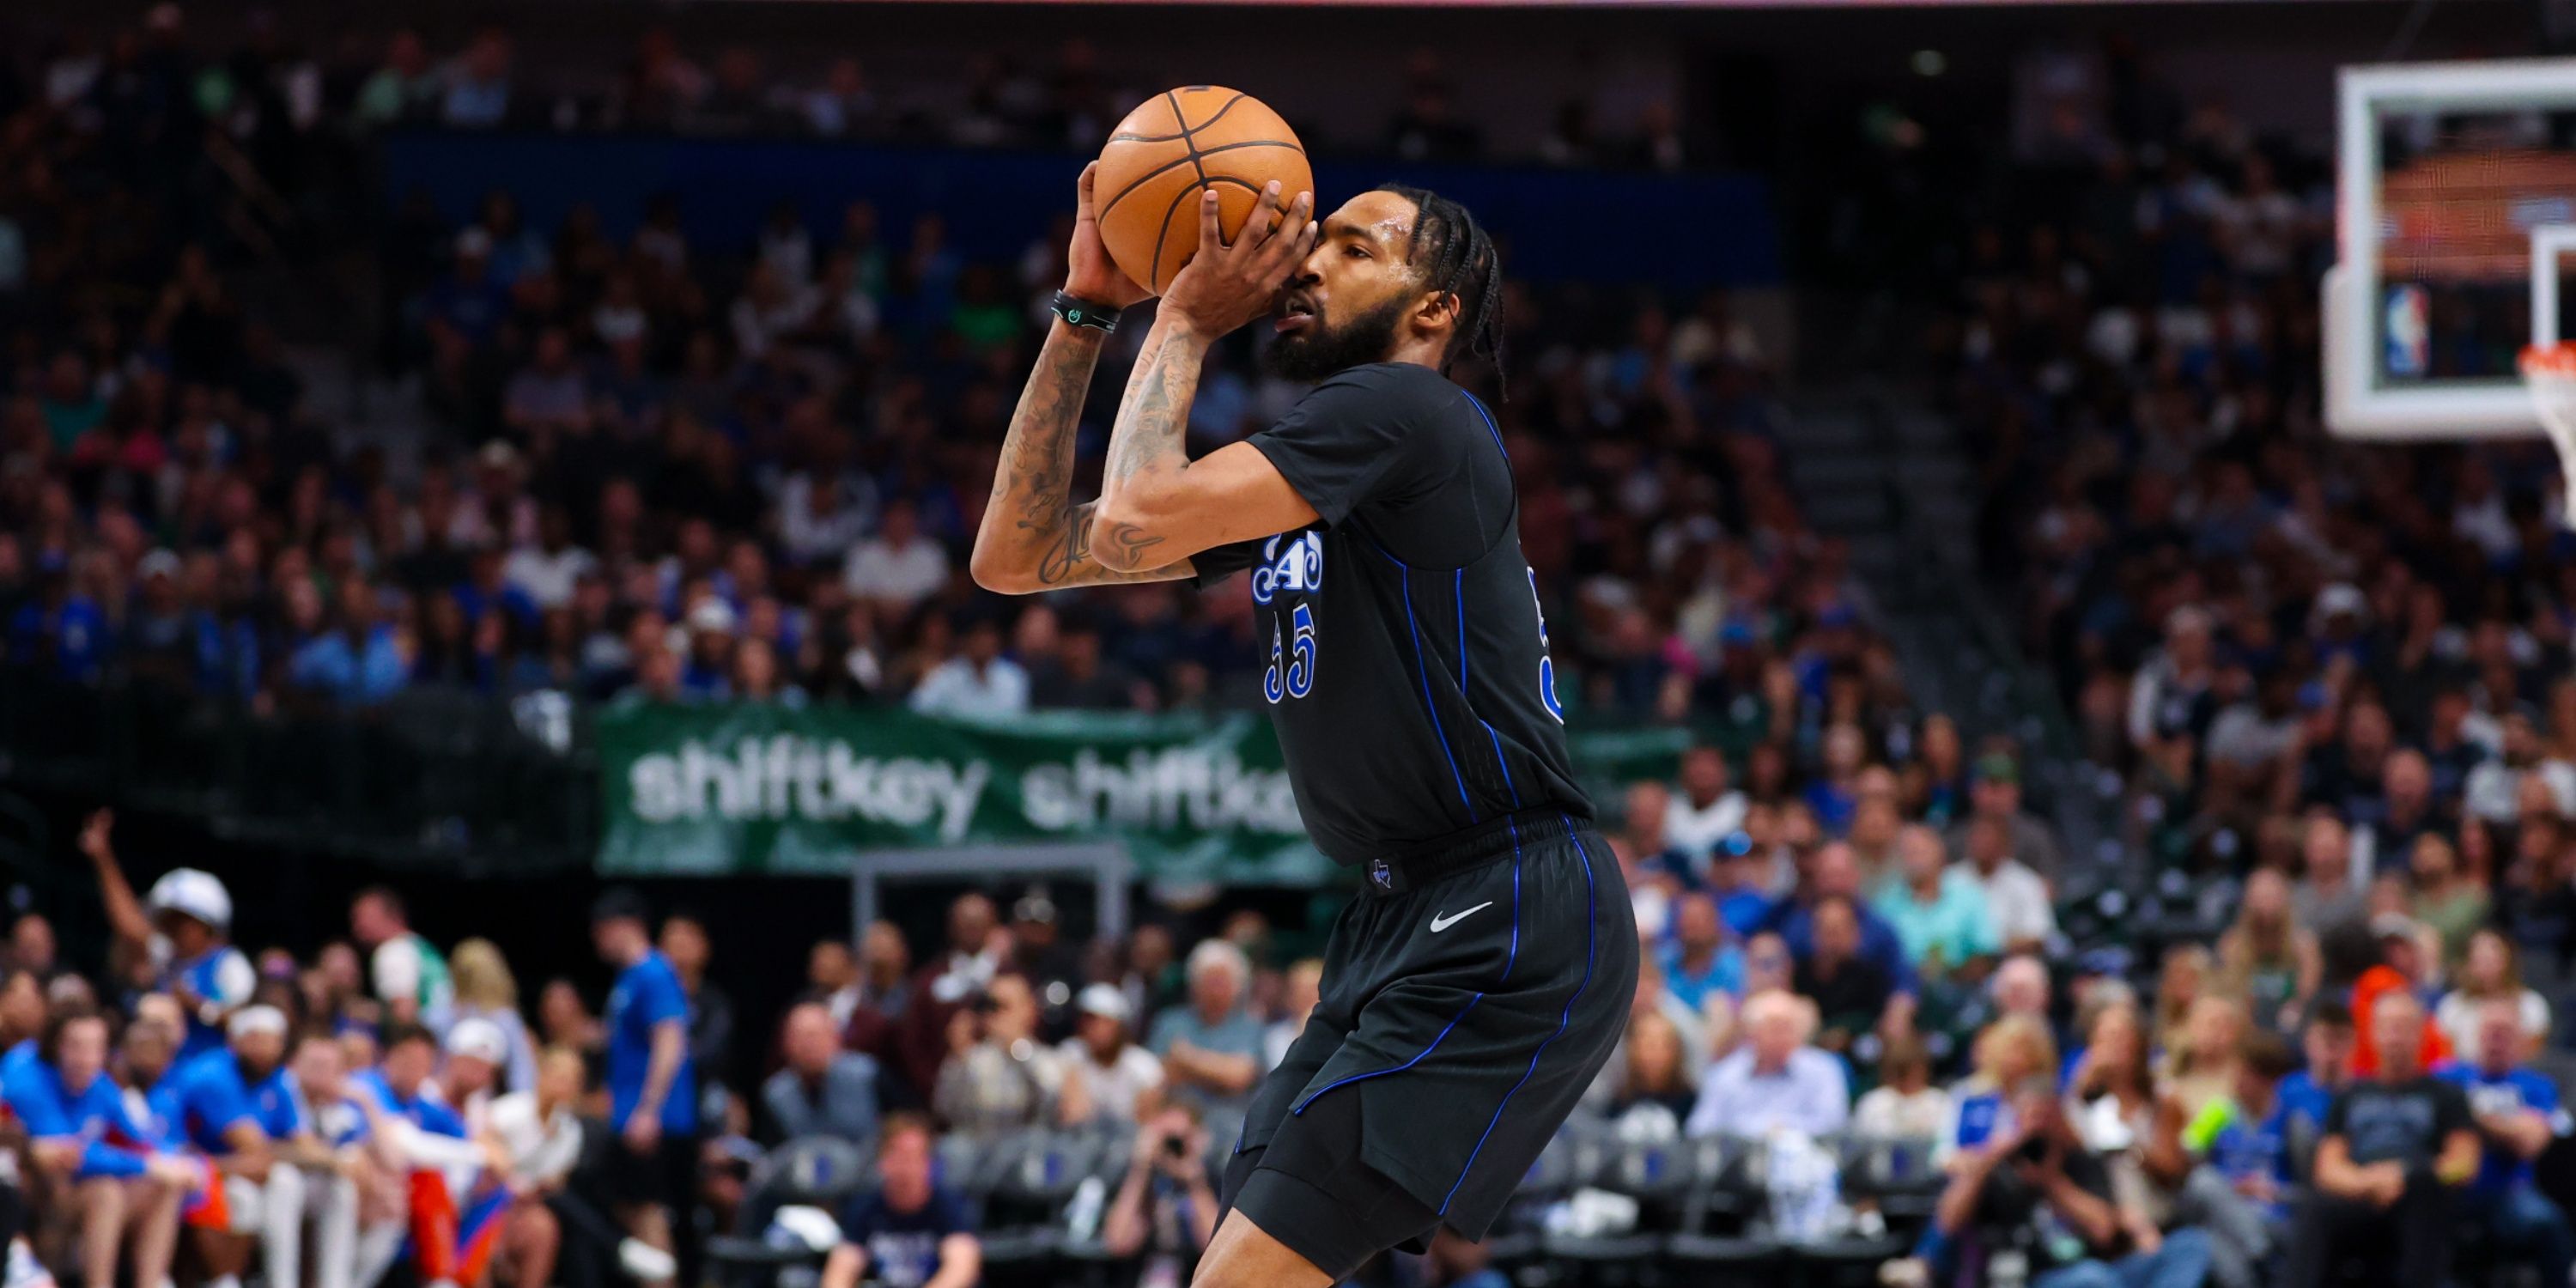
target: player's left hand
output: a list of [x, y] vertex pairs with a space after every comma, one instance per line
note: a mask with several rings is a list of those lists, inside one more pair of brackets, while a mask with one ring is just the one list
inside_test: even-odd
[[1167, 314], [1184, 320], [1201, 334], [1214, 339], [1271, 312], [1280, 287], [1314, 247], [1319, 230], [1312, 218], [1313, 193], [1302, 191], [1284, 205], [1280, 185], [1275, 181], [1267, 185], [1233, 245], [1223, 242], [1217, 196], [1213, 191], [1202, 194], [1199, 244], [1192, 257], [1166, 287], [1160, 308]]

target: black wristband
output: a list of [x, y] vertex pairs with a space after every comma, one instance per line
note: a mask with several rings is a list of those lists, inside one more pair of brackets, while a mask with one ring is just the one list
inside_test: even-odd
[[1106, 332], [1115, 332], [1122, 310], [1113, 306], [1083, 299], [1059, 290], [1053, 297], [1050, 310], [1069, 325], [1094, 328]]

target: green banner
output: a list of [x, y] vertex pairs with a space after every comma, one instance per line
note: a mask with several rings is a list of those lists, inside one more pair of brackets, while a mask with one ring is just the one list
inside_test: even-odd
[[[855, 851], [1111, 840], [1124, 845], [1141, 871], [1150, 877], [1310, 885], [1328, 879], [1333, 867], [1307, 842], [1275, 739], [1266, 720], [1249, 713], [1210, 717], [1049, 711], [991, 724], [865, 707], [681, 706], [635, 704], [601, 710], [593, 726], [605, 807], [598, 868], [616, 875], [838, 874]], [[1687, 729], [1576, 732], [1571, 743], [1589, 784], [1598, 793], [1632, 776], [1669, 774]]]

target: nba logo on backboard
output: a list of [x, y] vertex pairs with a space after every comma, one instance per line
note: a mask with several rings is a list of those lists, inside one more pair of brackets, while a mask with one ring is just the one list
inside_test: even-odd
[[2391, 378], [2422, 378], [2429, 372], [2429, 318], [2426, 292], [2420, 286], [2402, 285], [2389, 288], [2386, 299], [2385, 338], [2385, 370]]
[[1369, 874], [1371, 882], [1382, 890], [1391, 890], [1392, 884], [1391, 868], [1384, 860], [1372, 862]]

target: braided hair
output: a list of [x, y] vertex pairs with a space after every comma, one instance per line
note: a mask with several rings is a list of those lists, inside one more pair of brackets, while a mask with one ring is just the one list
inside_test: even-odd
[[1424, 282], [1456, 302], [1458, 322], [1440, 366], [1444, 374], [1461, 352], [1488, 360], [1495, 369], [1498, 399], [1507, 400], [1504, 371], [1505, 345], [1502, 299], [1504, 293], [1498, 251], [1492, 239], [1461, 203], [1416, 186], [1388, 182], [1376, 188], [1409, 200], [1418, 209], [1407, 247], [1407, 261], [1420, 269]]

